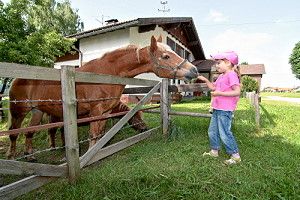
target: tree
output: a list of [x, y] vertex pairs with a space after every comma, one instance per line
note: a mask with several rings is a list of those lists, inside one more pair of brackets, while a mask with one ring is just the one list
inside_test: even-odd
[[[54, 0], [11, 0], [11, 2], [5, 5], [0, 1], [0, 62], [10, 62], [40, 66], [52, 67], [56, 57], [63, 55], [71, 50], [74, 40], [65, 38], [64, 35], [72, 34], [83, 29], [83, 24], [78, 16], [77, 11], [73, 11], [68, 0], [58, 3]], [[11, 79], [7, 78], [0, 78], [0, 81], [3, 83], [0, 89], [0, 101], [1, 102], [3, 92], [4, 92]], [[0, 111], [0, 118], [3, 114]], [[0, 103], [0, 109], [3, 105]]]
[[9, 85], [12, 79], [10, 78], [0, 78], [0, 85], [1, 83], [0, 92], [0, 122], [1, 122], [4, 116], [4, 112], [2, 108], [3, 106], [3, 100], [2, 102], [3, 95], [5, 91], [5, 90], [7, 87], [7, 85]]
[[39, 30], [54, 30], [64, 35], [64, 36], [72, 34], [82, 30], [83, 28], [83, 23], [78, 19], [80, 19], [77, 13], [79, 11], [77, 10], [74, 12], [71, 7], [69, 0], [66, 0], [60, 3], [53, 0], [35, 0], [33, 5], [29, 9], [30, 15], [29, 22], [34, 25], [35, 28]]
[[248, 65], [248, 62], [244, 62], [246, 61], [242, 62], [241, 61], [240, 65]]
[[74, 33], [83, 29], [83, 24], [78, 16], [77, 11], [73, 11], [68, 0], [64, 0], [62, 3], [58, 3], [54, 0], [10, 0], [12, 1], [5, 6], [0, 0], [0, 62], [10, 62], [33, 65], [50, 67], [54, 65], [55, 58], [62, 55], [71, 50], [74, 40], [63, 37], [66, 35]]
[[292, 53], [289, 58], [289, 62], [291, 65], [292, 73], [297, 77], [295, 78], [300, 79], [300, 42], [298, 42], [295, 46], [292, 52]]
[[242, 85], [242, 94], [244, 94], [246, 92], [250, 92], [254, 91], [257, 92], [259, 88], [258, 82], [254, 79], [252, 77], [245, 75], [247, 76], [243, 76], [241, 81]]

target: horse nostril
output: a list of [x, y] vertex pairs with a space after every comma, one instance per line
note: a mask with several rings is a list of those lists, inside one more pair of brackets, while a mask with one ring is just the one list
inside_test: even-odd
[[191, 73], [198, 74], [197, 68], [196, 67], [192, 67], [190, 71]]

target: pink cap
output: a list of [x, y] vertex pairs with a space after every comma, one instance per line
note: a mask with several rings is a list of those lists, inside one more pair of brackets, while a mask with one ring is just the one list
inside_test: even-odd
[[233, 65], [237, 65], [238, 63], [238, 55], [233, 51], [230, 51], [226, 52], [222, 52], [215, 54], [211, 55], [212, 58], [216, 60], [225, 59], [226, 59], [232, 63]]

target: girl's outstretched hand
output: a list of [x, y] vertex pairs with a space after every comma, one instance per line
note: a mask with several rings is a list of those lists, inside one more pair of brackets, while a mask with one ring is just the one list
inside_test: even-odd
[[202, 81], [206, 82], [208, 79], [203, 76], [201, 76], [201, 75], [196, 78]]
[[206, 83], [204, 84], [208, 84], [207, 85], [210, 90], [215, 90], [215, 88], [214, 84], [209, 81], [206, 77], [200, 75], [200, 76], [197, 77], [197, 79], [202, 81]]

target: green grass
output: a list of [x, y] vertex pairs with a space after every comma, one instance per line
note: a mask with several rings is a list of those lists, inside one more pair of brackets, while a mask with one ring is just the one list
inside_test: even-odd
[[264, 97], [265, 96], [274, 96], [287, 97], [296, 98], [300, 98], [300, 92], [281, 92], [283, 93], [279, 92], [262, 92], [261, 91], [260, 96]]
[[[207, 131], [210, 119], [177, 116], [172, 116], [172, 137], [167, 141], [159, 132], [149, 139], [116, 154], [81, 171], [81, 177], [76, 185], [69, 185], [66, 179], [61, 179], [23, 196], [18, 199], [136, 199], [196, 199], [300, 199], [300, 122], [300, 105], [268, 101], [262, 101], [262, 128], [257, 130], [254, 120], [254, 113], [246, 100], [242, 98], [236, 111], [232, 129], [238, 142], [242, 159], [242, 164], [228, 167], [223, 165], [222, 161], [227, 158], [223, 150], [219, 159], [201, 157], [204, 151], [208, 150], [208, 140]], [[171, 109], [179, 111], [207, 112], [209, 105], [209, 100], [197, 100], [173, 105]], [[158, 115], [150, 114], [145, 114], [146, 121], [153, 126], [158, 125]], [[129, 129], [120, 134], [116, 140], [127, 136]]]

